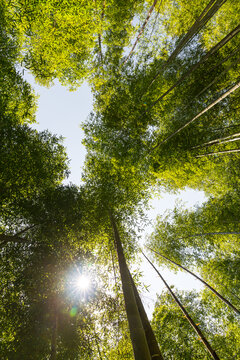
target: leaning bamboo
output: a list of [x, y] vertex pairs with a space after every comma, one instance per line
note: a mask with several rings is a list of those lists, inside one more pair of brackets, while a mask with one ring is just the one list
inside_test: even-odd
[[147, 87], [146, 92], [149, 89], [166, 66], [170, 64], [179, 54], [188, 43], [202, 28], [211, 18], [219, 9], [226, 1], [227, 0], [219, 0], [215, 1], [211, 0], [207, 6], [203, 11], [198, 18], [179, 43], [173, 52], [169, 57], [161, 69], [154, 77], [151, 82]]
[[233, 150], [228, 150], [216, 152], [207, 153], [202, 155], [197, 155], [196, 158], [199, 158], [207, 156], [222, 155], [227, 154], [236, 153], [240, 152], [240, 149], [231, 149]]
[[190, 324], [195, 331], [199, 336], [201, 338], [202, 342], [206, 349], [210, 354], [214, 360], [220, 360], [217, 354], [205, 337], [200, 329], [195, 323], [190, 316], [187, 311], [178, 299], [176, 295], [174, 294], [172, 290], [167, 283], [160, 273], [154, 265], [147, 257], [142, 251], [142, 253], [143, 255], [150, 264], [158, 274], [161, 279], [164, 283], [174, 300], [180, 308], [183, 313]]
[[192, 123], [201, 116], [212, 108], [240, 87], [240, 82], [239, 82], [231, 88], [222, 95], [216, 100], [214, 101], [205, 108], [189, 121], [182, 126], [166, 138], [159, 143], [158, 143], [151, 149], [154, 150], [169, 140], [184, 129]]
[[158, 255], [170, 262], [174, 264], [182, 269], [186, 271], [200, 281], [206, 286], [222, 301], [230, 307], [239, 315], [240, 315], [240, 311], [230, 302], [225, 298], [216, 290], [206, 282], [198, 276], [191, 271], [179, 264], [165, 256], [147, 246], [146, 247]]

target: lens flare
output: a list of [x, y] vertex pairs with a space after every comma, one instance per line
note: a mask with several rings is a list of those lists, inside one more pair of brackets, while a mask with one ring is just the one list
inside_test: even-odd
[[72, 307], [70, 311], [70, 315], [71, 317], [75, 317], [77, 314], [78, 310], [76, 306], [75, 306], [73, 307]]
[[83, 275], [82, 275], [78, 277], [76, 281], [76, 285], [78, 289], [83, 290], [87, 290], [89, 288], [90, 284], [90, 280], [87, 276]]

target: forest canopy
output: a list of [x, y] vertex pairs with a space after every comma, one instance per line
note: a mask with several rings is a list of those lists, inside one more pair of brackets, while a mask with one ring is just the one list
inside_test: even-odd
[[[238, 0], [202, 0], [198, 1], [172, 0], [117, 0], [11, 1], [1, 0], [0, 5], [0, 227], [0, 270], [1, 274], [0, 327], [0, 358], [4, 360], [56, 360], [99, 359], [160, 360], [237, 359], [240, 351], [239, 214], [240, 180], [240, 106], [240, 4]], [[93, 93], [93, 110], [82, 125], [87, 153], [79, 186], [68, 182], [69, 162], [63, 138], [49, 132], [33, 129], [39, 99], [24, 75], [29, 72], [39, 85], [49, 87], [58, 82], [70, 91], [77, 90], [85, 80]], [[187, 188], [204, 191], [207, 201], [189, 210], [180, 205], [163, 215], [158, 215], [152, 232], [141, 247], [139, 228], [146, 226], [146, 210], [155, 194], [174, 193]], [[167, 288], [157, 297], [152, 319], [148, 319], [141, 294], [144, 287], [137, 265], [145, 257]], [[171, 270], [188, 272], [203, 285], [200, 291], [180, 291], [171, 286], [161, 273], [165, 267]]]

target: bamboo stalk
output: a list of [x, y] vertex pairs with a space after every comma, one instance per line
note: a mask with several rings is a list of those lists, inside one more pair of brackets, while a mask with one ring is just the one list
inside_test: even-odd
[[233, 309], [238, 315], [240, 315], [240, 311], [230, 302], [225, 298], [216, 290], [206, 282], [198, 276], [191, 271], [179, 264], [156, 251], [151, 248], [147, 246], [146, 247], [158, 255], [170, 262], [174, 264], [182, 269], [186, 271], [200, 281], [206, 286], [222, 301], [227, 305]]
[[174, 300], [177, 304], [181, 310], [192, 327], [199, 336], [201, 339], [206, 349], [210, 354], [214, 360], [220, 360], [217, 354], [203, 334], [199, 327], [197, 326], [190, 316], [187, 311], [178, 299], [176, 295], [175, 295], [170, 287], [157, 269], [152, 262], [148, 259], [146, 255], [142, 252], [143, 255], [150, 264], [154, 269], [157, 273], [167, 288]]
[[240, 152], [240, 149], [234, 149], [232, 150], [228, 150], [216, 152], [209, 153], [201, 155], [196, 156], [196, 158], [199, 158], [207, 156], [212, 156], [222, 154], [227, 154], [236, 153]]
[[150, 88], [164, 68], [168, 65], [174, 60], [187, 44], [201, 29], [210, 19], [219, 9], [226, 1], [227, 0], [211, 0], [204, 10], [202, 12], [195, 22], [182, 39], [177, 46], [173, 52], [163, 66], [160, 71], [159, 70], [148, 86], [146, 92]]
[[212, 108], [240, 87], [240, 82], [239, 82], [231, 88], [222, 95], [216, 100], [214, 101], [189, 121], [182, 126], [166, 138], [159, 143], [158, 143], [151, 149], [154, 150], [169, 140], [184, 129], [201, 116]]
[[113, 216], [111, 212], [109, 212], [110, 221], [113, 229], [115, 244], [117, 252], [120, 272], [122, 284], [123, 293], [124, 297], [127, 316], [129, 325], [130, 335], [132, 343], [134, 354], [135, 360], [151, 360], [151, 356], [149, 350], [143, 326], [137, 305], [131, 280], [123, 251], [121, 242], [116, 223]]
[[123, 67], [125, 65], [133, 53], [134, 50], [143, 32], [150, 17], [158, 1], [159, 0], [154, 0], [154, 2], [150, 9], [149, 10], [146, 18], [140, 30], [135, 42], [126, 59], [123, 63]]
[[[233, 30], [217, 44], [209, 51], [205, 54], [199, 62], [195, 64], [185, 73], [164, 93], [156, 100], [155, 100], [151, 106], [148, 110], [148, 111], [152, 109], [155, 105], [167, 95], [175, 88], [185, 80], [201, 65], [213, 54], [216, 52], [235, 36], [235, 35], [239, 33], [240, 29], [240, 25], [239, 25]], [[239, 58], [231, 65], [221, 74], [217, 77], [209, 84], [198, 94], [196, 95], [198, 96], [205, 91], [221, 76], [232, 68], [239, 60]], [[236, 51], [236, 53], [239, 49], [239, 47]], [[232, 56], [234, 55], [233, 53]]]
[[157, 360], [163, 360], [163, 356], [162, 355], [156, 339], [155, 335], [153, 331], [147, 315], [146, 313], [139, 294], [133, 279], [130, 272], [129, 272], [136, 300], [141, 319], [145, 333], [150, 353], [152, 359]]
[[236, 133], [226, 137], [220, 138], [213, 140], [210, 141], [206, 143], [203, 143], [203, 144], [192, 147], [192, 149], [200, 148], [201, 147], [214, 145], [219, 143], [223, 143], [232, 141], [236, 141], [240, 139], [240, 137], [239, 139], [240, 133]]

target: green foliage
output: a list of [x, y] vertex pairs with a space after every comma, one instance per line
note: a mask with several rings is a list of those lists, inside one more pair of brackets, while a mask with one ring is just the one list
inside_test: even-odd
[[0, 130], [3, 143], [0, 158], [1, 178], [0, 182], [1, 190], [1, 203], [4, 205], [15, 203], [24, 198], [28, 198], [38, 194], [44, 189], [58, 185], [64, 178], [67, 174], [66, 154], [63, 146], [59, 143], [59, 139], [55, 136], [50, 135], [47, 131], [39, 133], [35, 130], [31, 129], [25, 125], [18, 125], [11, 127], [6, 122], [6, 126], [1, 126]]
[[[194, 4], [190, 1], [182, 0], [172, 1], [174, 0], [168, 0], [160, 3], [158, 10], [159, 14], [157, 19], [158, 23], [154, 26], [155, 36], [161, 31], [165, 35], [164, 40], [170, 43], [170, 49], [172, 48], [171, 44], [172, 40], [178, 41], [191, 27], [198, 18], [204, 9], [210, 2], [209, 0], [201, 0]], [[239, 19], [238, 15], [239, 11], [239, 2], [236, 0], [229, 2], [225, 2], [201, 30], [199, 35], [200, 41], [207, 50], [214, 45], [225, 35], [239, 24]], [[156, 42], [158, 40], [152, 35], [151, 40]]]
[[[237, 50], [239, 34], [216, 53], [210, 56], [199, 42], [186, 49], [183, 54], [172, 62], [171, 66], [165, 69], [164, 55], [165, 47], [162, 48], [162, 57], [143, 67], [141, 63], [129, 64], [122, 69], [121, 73], [114, 73], [95, 90], [95, 113], [91, 114], [83, 126], [85, 131], [86, 137], [85, 143], [89, 149], [106, 154], [120, 162], [128, 161], [133, 166], [141, 167], [145, 173], [145, 178], [152, 182], [154, 178], [167, 188], [182, 189], [187, 186], [204, 190], [209, 193], [216, 193], [220, 191], [226, 191], [231, 175], [231, 168], [238, 169], [239, 154], [217, 156], [218, 152], [236, 150], [238, 138], [234, 139], [235, 134], [239, 129], [238, 119], [239, 115], [239, 109], [237, 105], [239, 100], [239, 89], [204, 113], [188, 126], [173, 136], [175, 132], [202, 112], [238, 81], [239, 65], [239, 58]], [[219, 176], [223, 167], [227, 169], [223, 177]], [[216, 156], [209, 156], [208, 153], [216, 153]], [[231, 139], [227, 141], [220, 140], [223, 138]], [[155, 76], [156, 80], [149, 86]]]
[[113, 63], [119, 58], [128, 42], [134, 30], [134, 26], [130, 24], [134, 16], [140, 9], [143, 1], [130, 1], [126, 2], [115, 0], [116, 1], [106, 0], [107, 1], [97, 0], [93, 3], [85, 0], [80, 3], [74, 0], [59, 2], [53, 0], [46, 2], [44, 1], [23, 3], [20, 1], [16, 1], [6, 4], [9, 20], [15, 23], [16, 28], [19, 33], [22, 40], [21, 46], [22, 48], [21, 55], [24, 65], [32, 71], [38, 81], [42, 84], [46, 85], [51, 84], [54, 79], [58, 79], [62, 84], [69, 85], [73, 88], [79, 85], [85, 79], [90, 77], [93, 73], [97, 71], [96, 67], [99, 63], [99, 44], [98, 40], [99, 36], [103, 38], [103, 45], [106, 49], [104, 52], [107, 59], [111, 58]]
[[[6, 9], [2, 1], [0, 7], [0, 44], [1, 48], [0, 55], [0, 111], [1, 117], [7, 117], [8, 122], [20, 124], [34, 122], [35, 120], [36, 100], [31, 86], [25, 81], [23, 79], [18, 69], [19, 65], [17, 61], [20, 49], [18, 32], [13, 28], [8, 29], [10, 25]], [[2, 118], [1, 121], [5, 121]]]

